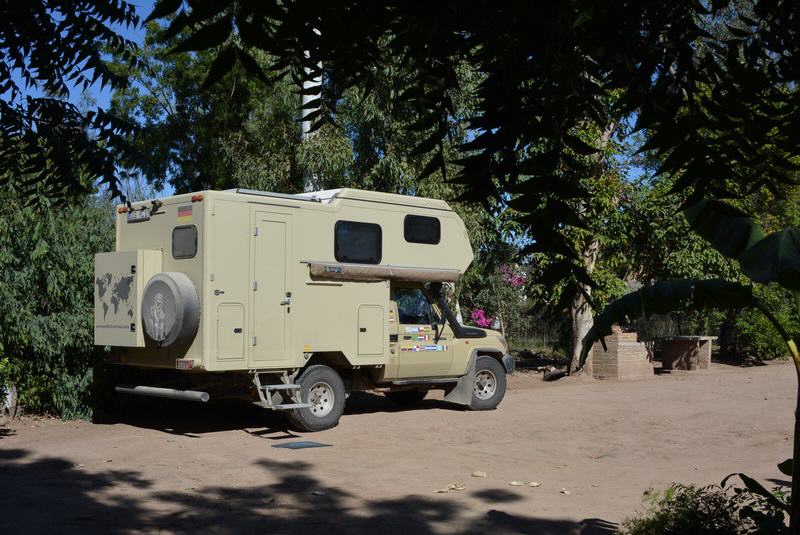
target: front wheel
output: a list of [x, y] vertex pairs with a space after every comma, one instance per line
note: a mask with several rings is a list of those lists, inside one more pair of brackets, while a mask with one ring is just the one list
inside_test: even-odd
[[306, 369], [298, 380], [300, 397], [303, 402], [309, 403], [310, 407], [292, 410], [288, 415], [290, 423], [299, 430], [313, 432], [331, 428], [337, 425], [344, 410], [345, 400], [345, 389], [341, 378], [336, 371], [326, 365], [313, 365]]
[[506, 389], [506, 377], [505, 370], [501, 363], [497, 360], [488, 356], [479, 356], [476, 362], [476, 369], [475, 378], [470, 406], [473, 410], [488, 410], [495, 409], [503, 399]]

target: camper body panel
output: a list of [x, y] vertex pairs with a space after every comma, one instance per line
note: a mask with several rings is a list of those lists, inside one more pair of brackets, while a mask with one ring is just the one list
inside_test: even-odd
[[[202, 202], [193, 202], [191, 193], [158, 200], [157, 208], [153, 209], [153, 202], [135, 203], [132, 207], [134, 211], [140, 211], [149, 213], [149, 219], [129, 222], [128, 213], [117, 211], [116, 222], [117, 235], [116, 252], [131, 251], [140, 249], [161, 251], [161, 272], [179, 272], [188, 276], [201, 296], [204, 253], [202, 245], [205, 241], [204, 206]], [[175, 368], [177, 359], [191, 359], [196, 363], [196, 368], [202, 369], [204, 331], [202, 321], [197, 336], [187, 348], [182, 346], [163, 348], [146, 347], [138, 348], [114, 348], [112, 361], [122, 364], [145, 366]], [[173, 233], [176, 228], [195, 229], [197, 247], [194, 255], [190, 258], [173, 258]], [[138, 288], [140, 292], [145, 288]]]
[[[393, 288], [404, 284], [387, 280], [337, 280], [311, 276], [308, 262], [342, 263], [336, 252], [336, 224], [340, 221], [380, 225], [381, 249], [377, 265], [465, 271], [473, 257], [463, 221], [442, 201], [344, 189], [325, 203], [284, 196], [272, 197], [229, 192], [206, 191], [160, 199], [149, 220], [131, 223], [124, 212], [117, 215], [117, 251], [146, 249], [162, 251], [162, 271], [186, 273], [196, 288], [202, 311], [198, 334], [188, 347], [166, 348], [116, 348], [114, 358], [117, 363], [148, 367], [175, 368], [177, 360], [192, 360], [192, 371], [296, 370], [303, 367], [315, 353], [341, 354], [352, 367], [377, 367], [376, 381], [389, 381], [411, 377], [436, 377], [464, 375], [471, 347], [453, 336], [452, 330], [445, 326], [439, 341], [433, 340], [432, 326], [401, 325], [396, 303], [391, 299]], [[441, 239], [436, 243], [411, 243], [404, 238], [405, 218], [410, 215], [439, 219]], [[172, 238], [175, 227], [195, 226], [197, 233], [197, 251], [191, 258], [174, 258]], [[133, 204], [133, 210], [152, 209], [153, 200]]]

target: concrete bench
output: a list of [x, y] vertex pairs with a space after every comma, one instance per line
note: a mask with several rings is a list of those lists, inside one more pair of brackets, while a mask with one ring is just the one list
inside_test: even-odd
[[711, 363], [712, 343], [718, 337], [710, 336], [673, 336], [660, 339], [661, 344], [662, 370], [689, 370], [708, 369]]

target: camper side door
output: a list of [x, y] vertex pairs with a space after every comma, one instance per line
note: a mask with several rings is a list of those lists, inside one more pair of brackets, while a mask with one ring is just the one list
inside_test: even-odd
[[399, 379], [448, 376], [453, 358], [452, 342], [445, 332], [437, 341], [436, 337], [435, 312], [421, 286], [405, 285], [392, 285], [391, 298], [397, 308], [399, 362], [398, 373]]

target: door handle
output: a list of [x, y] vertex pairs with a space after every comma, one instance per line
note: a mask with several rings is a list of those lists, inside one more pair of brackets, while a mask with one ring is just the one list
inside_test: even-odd
[[291, 304], [291, 298], [287, 298], [287, 299], [281, 301], [280, 304], [280, 305], [285, 306], [287, 306]]
[[221, 290], [215, 289], [214, 291], [214, 295], [218, 295], [217, 296], [225, 293], [225, 292]]

